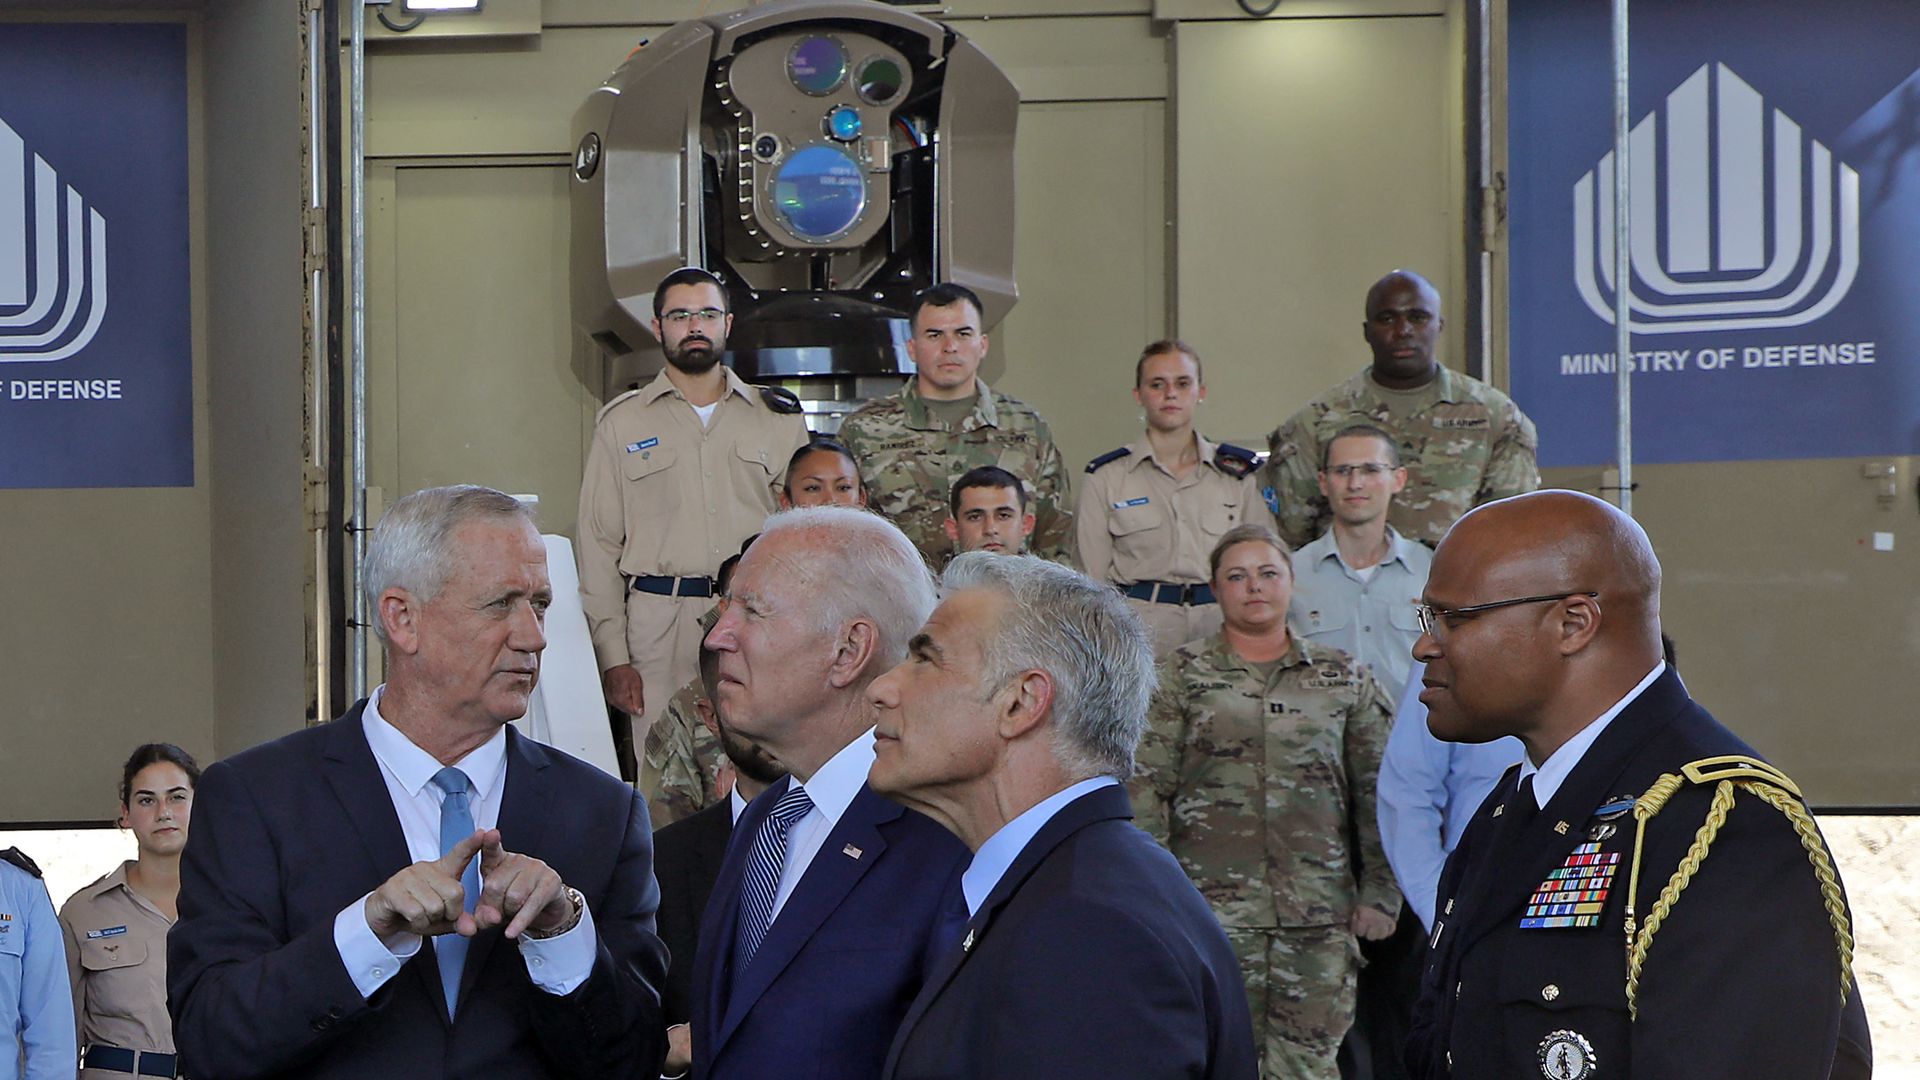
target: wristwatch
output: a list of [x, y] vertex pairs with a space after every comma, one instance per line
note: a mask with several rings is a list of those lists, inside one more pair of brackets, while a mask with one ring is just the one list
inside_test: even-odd
[[534, 940], [543, 940], [558, 936], [574, 929], [578, 924], [585, 909], [584, 896], [573, 886], [565, 886], [564, 893], [571, 907], [571, 915], [559, 926], [549, 931], [542, 931], [529, 927], [525, 932], [525, 936]]

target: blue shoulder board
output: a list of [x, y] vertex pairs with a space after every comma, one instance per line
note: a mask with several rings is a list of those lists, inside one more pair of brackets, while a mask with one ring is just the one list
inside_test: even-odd
[[1121, 459], [1131, 454], [1131, 450], [1126, 447], [1121, 447], [1096, 457], [1090, 461], [1085, 470], [1089, 474], [1093, 473], [1103, 466], [1114, 461]]
[[1228, 443], [1219, 443], [1216, 447], [1215, 463], [1223, 472], [1235, 477], [1243, 477], [1249, 474], [1257, 467], [1258, 459], [1253, 451]]

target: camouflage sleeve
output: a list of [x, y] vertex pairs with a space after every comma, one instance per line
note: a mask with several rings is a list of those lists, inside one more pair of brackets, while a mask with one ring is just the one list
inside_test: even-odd
[[1074, 516], [1070, 507], [1070, 483], [1061, 454], [1049, 431], [1043, 426], [1038, 434], [1045, 442], [1039, 474], [1035, 482], [1037, 497], [1035, 509], [1036, 525], [1030, 548], [1034, 555], [1072, 567], [1076, 566], [1073, 526]]
[[672, 697], [662, 717], [650, 726], [645, 740], [639, 787], [646, 800], [654, 829], [699, 811], [711, 802], [720, 755], [717, 742], [701, 721], [694, 704], [695, 684], [690, 684]]
[[1171, 806], [1179, 785], [1182, 748], [1186, 740], [1187, 726], [1183, 680], [1176, 655], [1161, 665], [1157, 688], [1151, 700], [1147, 726], [1135, 754], [1135, 768], [1129, 787], [1136, 824], [1163, 846], [1168, 846], [1170, 839]]
[[1318, 488], [1319, 447], [1311, 424], [1304, 415], [1295, 415], [1269, 435], [1270, 457], [1259, 476], [1263, 493], [1272, 492], [1267, 500], [1275, 515], [1280, 535], [1295, 550], [1318, 538], [1324, 507]]
[[1348, 808], [1349, 827], [1357, 846], [1355, 865], [1359, 880], [1358, 901], [1397, 917], [1402, 899], [1381, 841], [1377, 813], [1377, 790], [1380, 767], [1392, 725], [1391, 707], [1385, 694], [1370, 672], [1360, 671], [1361, 690], [1349, 712], [1345, 726], [1343, 752], [1351, 803]]
[[834, 437], [852, 453], [862, 477], [863, 484], [871, 490], [877, 478], [873, 470], [871, 433], [868, 429], [866, 412], [863, 408], [846, 417]]
[[1541, 485], [1537, 462], [1537, 436], [1534, 424], [1510, 401], [1489, 456], [1487, 467], [1475, 499], [1475, 506], [1499, 499], [1536, 490]]

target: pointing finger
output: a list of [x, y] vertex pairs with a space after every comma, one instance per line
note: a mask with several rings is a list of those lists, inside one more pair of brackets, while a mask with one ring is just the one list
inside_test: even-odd
[[476, 830], [473, 834], [458, 842], [437, 861], [439, 868], [450, 877], [457, 881], [464, 873], [468, 865], [476, 853], [480, 851], [490, 830]]

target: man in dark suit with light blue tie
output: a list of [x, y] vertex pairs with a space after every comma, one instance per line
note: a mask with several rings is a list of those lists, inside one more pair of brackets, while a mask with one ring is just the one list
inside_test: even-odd
[[657, 900], [645, 803], [616, 779], [507, 727], [525, 712], [538, 672], [550, 591], [543, 544], [527, 510], [511, 497], [482, 487], [423, 490], [395, 503], [374, 533], [364, 576], [387, 657], [387, 682], [338, 720], [255, 748], [207, 768], [196, 793], [196, 829], [184, 853], [178, 920], [169, 936], [169, 1002], [181, 1056], [198, 1080], [262, 1078], [653, 1077], [664, 1050], [657, 997], [666, 957], [652, 927]]
[[1173, 857], [1133, 825], [1126, 788], [1155, 678], [1147, 629], [1110, 586], [1036, 557], [970, 553], [955, 558], [942, 577], [945, 599], [910, 647], [910, 657], [869, 688], [878, 713], [872, 787], [928, 813], [974, 850], [961, 884], [971, 916], [959, 949], [950, 950], [920, 992], [895, 1036], [883, 1077], [902, 1080], [1256, 1080], [1258, 1065], [1239, 963], [1215, 916]]
[[790, 771], [750, 805], [738, 822], [703, 922], [696, 961], [692, 1037], [695, 1080], [866, 1080], [877, 1077], [894, 1029], [941, 952], [955, 942], [964, 917], [959, 882], [967, 852], [935, 823], [876, 795], [865, 782], [873, 754], [868, 684], [897, 661], [934, 603], [933, 581], [916, 549], [896, 527], [873, 514], [821, 506], [777, 514], [741, 560], [729, 589], [727, 608], [706, 639], [718, 655], [718, 703], [730, 726]]

